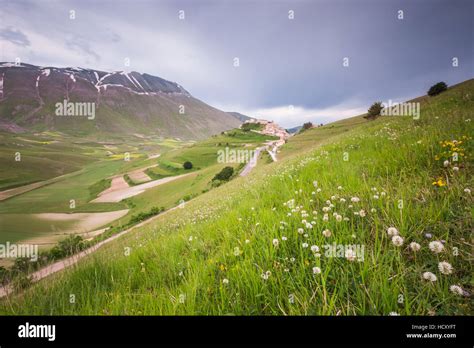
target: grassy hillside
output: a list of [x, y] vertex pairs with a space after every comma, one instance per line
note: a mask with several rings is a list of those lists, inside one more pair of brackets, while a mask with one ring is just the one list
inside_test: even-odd
[[[282, 160], [259, 168], [248, 177], [237, 179], [189, 202], [186, 207], [166, 214], [101, 249], [71, 269], [32, 286], [23, 295], [2, 300], [0, 310], [4, 314], [58, 314], [139, 315], [144, 314], [345, 315], [387, 315], [392, 312], [409, 315], [473, 314], [472, 301], [467, 295], [472, 293], [472, 270], [473, 189], [473, 155], [474, 81], [470, 80], [436, 97], [422, 100], [420, 120], [404, 117], [383, 117], [371, 122], [361, 122], [357, 119], [311, 130], [293, 138], [281, 151]], [[331, 258], [324, 246], [333, 245], [355, 245], [356, 260], [351, 261], [351, 251]], [[390, 227], [395, 228], [403, 239], [389, 237], [387, 232]], [[413, 251], [409, 243], [419, 243], [420, 251]], [[458, 162], [453, 162], [453, 151], [459, 154]], [[69, 303], [71, 293], [75, 295], [75, 303]]]

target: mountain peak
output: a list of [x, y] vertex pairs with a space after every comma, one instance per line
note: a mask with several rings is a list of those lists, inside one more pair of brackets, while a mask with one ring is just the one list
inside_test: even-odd
[[[61, 68], [49, 66], [38, 66], [24, 63], [0, 62], [0, 129], [9, 131], [21, 129], [56, 129], [66, 132], [80, 132], [86, 134], [94, 132], [121, 133], [151, 133], [167, 137], [179, 137], [185, 139], [200, 139], [239, 126], [241, 122], [233, 116], [212, 107], [195, 98], [179, 84], [146, 73], [119, 71], [106, 71], [77, 67], [69, 67]], [[55, 104], [65, 101], [94, 103], [98, 118], [93, 123], [82, 118], [63, 118], [55, 116]]]

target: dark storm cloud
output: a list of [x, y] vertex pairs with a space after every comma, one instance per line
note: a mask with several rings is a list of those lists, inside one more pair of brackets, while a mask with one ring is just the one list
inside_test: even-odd
[[[31, 38], [34, 55], [26, 51], [21, 53], [37, 60], [30, 63], [46, 64], [50, 61], [61, 61], [64, 66], [79, 65], [108, 70], [124, 69], [123, 63], [125, 56], [131, 60], [130, 69], [149, 73], [178, 82], [198, 98], [222, 108], [236, 108], [241, 111], [270, 110], [278, 108], [284, 123], [298, 123], [304, 118], [315, 121], [335, 117], [344, 109], [365, 109], [375, 100], [399, 100], [424, 94], [431, 84], [443, 80], [450, 85], [473, 77], [473, 34], [472, 19], [474, 2], [467, 0], [320, 0], [308, 1], [272, 0], [219, 1], [215, 0], [161, 1], [141, 0], [85, 1], [39, 1], [34, 11], [24, 11], [28, 2], [23, 1], [17, 6], [12, 2], [8, 2], [6, 19], [14, 22], [21, 18], [25, 27], [17, 27], [27, 34], [31, 31], [48, 39], [49, 46], [35, 43]], [[284, 108], [291, 104], [301, 111], [298, 117], [285, 116]], [[68, 14], [71, 9], [76, 10], [76, 20], [70, 20]], [[342, 66], [344, 57], [349, 58], [349, 67]], [[179, 10], [184, 11], [185, 20], [178, 19]], [[235, 57], [241, 62], [239, 67], [232, 66]], [[294, 11], [294, 19], [288, 19], [289, 10]], [[458, 58], [459, 66], [453, 67], [452, 60]], [[403, 11], [403, 19], [399, 19], [399, 11]]]

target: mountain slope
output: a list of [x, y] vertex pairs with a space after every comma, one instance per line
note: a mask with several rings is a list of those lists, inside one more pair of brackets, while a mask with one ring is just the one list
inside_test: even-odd
[[[83, 261], [72, 271], [57, 275], [32, 287], [24, 295], [0, 301], [0, 312], [7, 314], [185, 315], [387, 315], [391, 314], [418, 315], [472, 315], [472, 291], [471, 232], [474, 225], [472, 217], [473, 155], [474, 81], [470, 80], [436, 97], [422, 100], [420, 119], [405, 117], [381, 117], [371, 122], [350, 120], [345, 127], [328, 128], [338, 132], [319, 140], [326, 126], [309, 130], [302, 134], [308, 146], [304, 151], [294, 151], [293, 156], [257, 169], [248, 178], [239, 178], [191, 201], [182, 209], [177, 209], [134, 231]], [[326, 253], [332, 245], [354, 248], [353, 253]], [[389, 227], [396, 228], [402, 239], [392, 237], [387, 232]], [[453, 143], [463, 155], [453, 161]], [[72, 292], [79, 300], [71, 307], [68, 297]], [[133, 250], [129, 256], [123, 256], [125, 246]], [[317, 139], [313, 144], [308, 143], [310, 135]], [[453, 266], [449, 272], [442, 261]], [[292, 138], [298, 144], [299, 134]]]
[[[111, 133], [126, 134], [141, 133], [188, 139], [202, 139], [225, 130], [237, 127], [241, 122], [228, 114], [212, 107], [193, 97], [180, 85], [151, 75], [134, 72], [128, 73], [121, 71], [109, 73], [90, 69], [43, 67], [26, 64], [17, 65], [9, 63], [0, 63], [0, 128], [11, 132], [55, 130], [71, 134]], [[65, 99], [70, 102], [83, 102], [94, 103], [96, 115], [94, 119], [77, 116], [62, 117], [56, 115], [56, 103], [63, 103]]]
[[231, 115], [240, 121], [243, 122], [253, 119], [255, 118], [239, 113], [240, 112], [226, 112]]

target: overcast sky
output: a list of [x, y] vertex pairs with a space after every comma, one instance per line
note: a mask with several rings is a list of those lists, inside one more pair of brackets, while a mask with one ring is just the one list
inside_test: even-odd
[[[14, 61], [17, 56], [25, 63], [63, 67], [76, 66], [105, 70], [120, 70], [144, 72], [177, 82], [194, 96], [225, 111], [238, 111], [251, 116], [275, 120], [285, 127], [295, 126], [307, 121], [323, 123], [364, 112], [373, 101], [400, 101], [423, 94], [434, 82], [445, 81], [450, 85], [474, 77], [473, 31], [474, 0], [313, 0], [309, 1], [287, 0], [220, 0], [166, 1], [136, 0], [90, 1], [0, 0], [0, 61]], [[457, 57], [459, 64], [453, 68], [453, 57]], [[184, 11], [185, 19], [180, 19], [180, 10]], [[349, 65], [342, 66], [347, 56]], [[128, 57], [131, 66], [124, 66]], [[240, 66], [234, 66], [236, 57]], [[76, 18], [70, 19], [72, 10]]]

